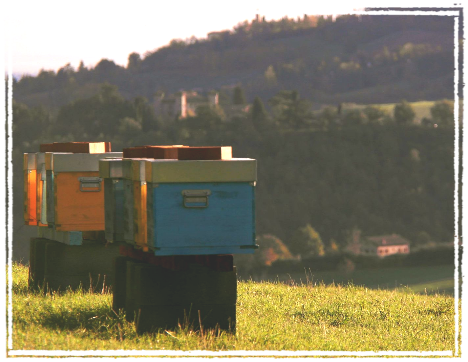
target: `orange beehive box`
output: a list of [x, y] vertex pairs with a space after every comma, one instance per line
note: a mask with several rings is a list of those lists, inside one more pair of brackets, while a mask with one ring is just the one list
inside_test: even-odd
[[113, 157], [122, 158], [122, 152], [110, 152], [108, 153], [95, 154], [77, 153], [59, 153], [53, 154], [52, 161], [54, 202], [53, 208], [55, 229], [59, 231], [98, 231], [105, 230], [104, 201], [104, 186], [102, 180], [99, 176], [99, 160], [108, 157]]
[[232, 159], [232, 146], [210, 146], [208, 147], [196, 147], [178, 148], [178, 160], [228, 160]]
[[23, 212], [25, 224], [28, 225], [37, 225], [37, 186], [36, 153], [25, 153], [24, 156], [23, 168], [24, 174], [24, 208]]
[[111, 151], [111, 142], [68, 142], [64, 143], [54, 142], [56, 143], [42, 144], [40, 146], [40, 152], [60, 152], [83, 153], [103, 153]]

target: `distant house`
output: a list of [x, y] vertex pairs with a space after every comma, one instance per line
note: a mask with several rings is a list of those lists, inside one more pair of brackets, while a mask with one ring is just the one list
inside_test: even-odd
[[409, 254], [410, 250], [410, 243], [408, 240], [397, 234], [374, 236], [354, 238], [352, 243], [348, 246], [347, 251], [353, 254], [358, 255], [377, 256], [382, 258], [390, 255], [399, 254]]
[[214, 91], [209, 92], [206, 96], [199, 94], [195, 91], [181, 91], [171, 95], [166, 96], [164, 92], [158, 91], [154, 97], [154, 106], [155, 114], [158, 116], [170, 118], [184, 118], [196, 115], [196, 109], [200, 106], [211, 106], [213, 107], [218, 105], [218, 93]]

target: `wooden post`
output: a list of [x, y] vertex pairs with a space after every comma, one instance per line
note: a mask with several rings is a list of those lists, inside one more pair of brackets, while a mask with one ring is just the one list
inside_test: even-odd
[[91, 288], [96, 292], [102, 292], [102, 290], [112, 286], [114, 277], [113, 263], [113, 259], [119, 255], [119, 245], [113, 244], [106, 245], [101, 242], [88, 241], [84, 244], [79, 246], [72, 245], [68, 245], [55, 241], [42, 238], [32, 238], [30, 242], [30, 257], [29, 286], [31, 289], [46, 288], [51, 291], [64, 291], [69, 287], [74, 290], [81, 286], [85, 289]]
[[132, 261], [127, 263], [127, 276], [126, 280], [127, 290], [126, 306], [127, 320], [131, 320], [134, 315], [138, 334], [164, 329], [173, 329], [180, 325], [187, 325], [195, 329], [200, 329], [200, 324], [205, 329], [211, 329], [218, 328], [236, 333], [236, 313], [237, 281], [235, 268], [231, 271], [219, 272], [197, 264], [189, 264], [187, 270], [171, 270], [146, 263]]
[[29, 272], [28, 285], [30, 290], [36, 290], [41, 288], [43, 284], [44, 280], [45, 260], [45, 248], [47, 243], [51, 241], [41, 238], [30, 238], [30, 251]]
[[118, 314], [120, 310], [125, 310], [126, 306], [126, 284], [127, 266], [127, 262], [130, 261], [130, 258], [123, 256], [119, 256], [114, 258], [113, 283], [113, 302], [112, 307], [114, 311]]

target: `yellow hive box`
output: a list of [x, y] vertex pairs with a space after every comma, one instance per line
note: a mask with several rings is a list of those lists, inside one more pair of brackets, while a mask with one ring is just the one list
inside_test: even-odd
[[98, 231], [105, 230], [104, 197], [104, 186], [102, 180], [99, 176], [99, 160], [108, 157], [114, 157], [118, 158], [122, 157], [122, 152], [110, 152], [99, 154], [70, 154], [62, 153], [52, 154], [51, 164], [53, 176], [53, 187], [54, 203], [53, 208], [55, 229], [59, 231]]

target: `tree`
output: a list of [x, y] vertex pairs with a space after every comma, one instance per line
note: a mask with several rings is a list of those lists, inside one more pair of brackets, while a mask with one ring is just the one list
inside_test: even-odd
[[299, 128], [306, 123], [311, 117], [310, 109], [311, 105], [307, 100], [301, 99], [298, 92], [294, 90], [290, 91], [285, 90], [280, 92], [268, 101], [272, 107], [277, 119], [281, 124], [285, 124], [295, 128]]
[[95, 71], [106, 73], [104, 72], [110, 72], [114, 70], [118, 67], [115, 63], [114, 61], [106, 59], [101, 59], [101, 60], [95, 67]]
[[363, 111], [365, 115], [367, 118], [369, 124], [378, 124], [382, 123], [384, 118], [387, 114], [387, 113], [380, 108], [375, 106], [366, 106]]
[[233, 104], [238, 105], [242, 105], [246, 103], [245, 95], [243, 90], [240, 86], [236, 86], [234, 89], [233, 94]]
[[318, 122], [321, 128], [323, 129], [332, 128], [337, 125], [338, 119], [339, 119], [338, 115], [337, 108], [329, 106], [325, 106], [327, 107], [323, 108], [318, 117]]
[[103, 84], [99, 93], [91, 97], [83, 99], [78, 99], [60, 108], [56, 118], [55, 132], [58, 134], [65, 134], [72, 133], [79, 137], [85, 134], [112, 134], [116, 132], [118, 126], [117, 121], [127, 117], [135, 119], [135, 109], [132, 102], [125, 100], [120, 94], [116, 86], [108, 84]]
[[273, 66], [271, 64], [267, 69], [264, 74], [264, 76], [268, 84], [272, 85], [276, 84], [277, 80], [277, 77]]
[[409, 103], [404, 100], [400, 103], [395, 105], [394, 110], [394, 119], [397, 124], [408, 124], [413, 122], [415, 117], [415, 113], [412, 107]]
[[454, 124], [454, 113], [453, 104], [446, 100], [441, 100], [443, 101], [436, 102], [433, 107], [430, 108], [431, 115], [433, 122], [439, 126], [450, 126]]
[[352, 109], [348, 111], [347, 111], [342, 118], [343, 124], [344, 125], [349, 126], [353, 126], [360, 125], [364, 123], [364, 119], [363, 114], [360, 110], [356, 109]]
[[161, 126], [160, 123], [156, 117], [153, 109], [146, 98], [141, 96], [139, 96], [134, 99], [133, 104], [135, 111], [135, 116], [136, 114], [135, 120], [142, 126], [142, 130], [145, 132], [158, 130]]
[[131, 70], [135, 70], [139, 69], [140, 66], [142, 61], [140, 54], [134, 52], [129, 55], [128, 60], [127, 69]]
[[199, 121], [198, 123], [204, 127], [209, 128], [224, 121], [226, 117], [224, 112], [222, 108], [217, 105], [215, 106], [202, 105], [202, 106], [197, 107], [196, 112], [196, 117]]
[[305, 258], [315, 256], [322, 256], [325, 254], [325, 250], [323, 242], [318, 232], [309, 224], [308, 224], [303, 227], [296, 230], [289, 242], [289, 250], [294, 253], [301, 255], [302, 258]]
[[253, 124], [256, 130], [260, 132], [260, 131], [267, 130], [265, 129], [269, 127], [268, 126], [269, 117], [267, 112], [261, 99], [257, 96], [254, 100], [250, 111], [250, 116]]
[[432, 127], [434, 126], [434, 122], [430, 119], [426, 117], [423, 117], [421, 121], [421, 125], [425, 127]]
[[81, 73], [87, 70], [85, 66], [83, 61], [81, 60], [79, 64], [78, 71], [80, 73]]
[[294, 258], [288, 248], [280, 239], [273, 235], [268, 234], [262, 235], [257, 238], [257, 242], [259, 246], [259, 249], [256, 253], [256, 258], [259, 264], [263, 266], [270, 266], [274, 261], [279, 260], [289, 260]]
[[123, 136], [130, 136], [130, 137], [138, 135], [141, 131], [142, 127], [140, 123], [134, 119], [129, 117], [122, 118], [119, 122], [117, 129], [118, 133], [122, 135]]

